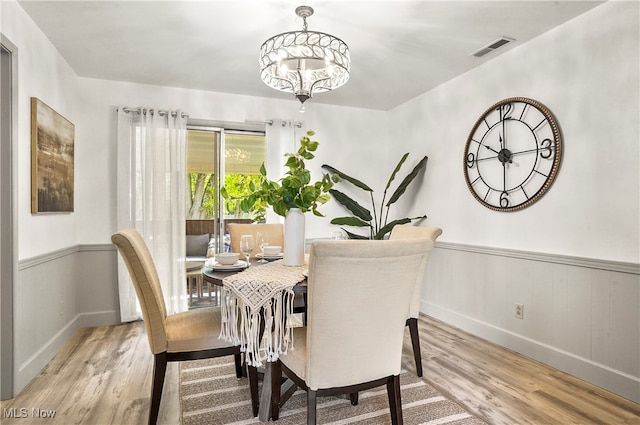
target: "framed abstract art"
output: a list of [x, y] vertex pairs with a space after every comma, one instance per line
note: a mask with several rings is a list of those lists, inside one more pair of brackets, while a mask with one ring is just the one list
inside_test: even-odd
[[31, 97], [31, 207], [32, 213], [65, 213], [74, 211], [74, 137], [75, 129], [74, 125], [43, 102], [37, 98]]

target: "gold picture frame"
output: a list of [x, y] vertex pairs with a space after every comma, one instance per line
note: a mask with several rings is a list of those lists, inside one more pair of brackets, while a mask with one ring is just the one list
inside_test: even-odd
[[32, 213], [66, 213], [74, 211], [74, 146], [75, 128], [73, 124], [36, 97], [31, 97], [31, 207]]

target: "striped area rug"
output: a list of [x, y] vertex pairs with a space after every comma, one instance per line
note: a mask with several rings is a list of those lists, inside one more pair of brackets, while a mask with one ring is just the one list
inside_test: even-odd
[[[182, 425], [240, 425], [261, 423], [251, 414], [251, 404], [247, 378], [236, 379], [232, 356], [216, 359], [182, 362], [180, 366], [180, 399], [182, 415]], [[414, 372], [403, 370], [400, 377], [404, 425], [430, 424], [473, 425], [486, 423], [469, 413], [456, 403], [446, 398], [430, 385], [416, 376]], [[351, 424], [386, 425], [391, 423], [386, 388], [382, 386], [359, 394], [359, 406], [352, 406], [348, 398], [330, 397], [318, 398], [317, 423], [334, 425]], [[273, 424], [288, 425], [298, 425], [306, 423], [306, 395], [304, 391], [299, 390], [285, 403], [280, 412], [280, 419]]]

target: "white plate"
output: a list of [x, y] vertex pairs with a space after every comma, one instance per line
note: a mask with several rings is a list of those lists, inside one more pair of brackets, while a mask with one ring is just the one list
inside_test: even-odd
[[234, 265], [225, 265], [221, 264], [216, 261], [209, 260], [205, 264], [205, 266], [214, 270], [223, 271], [232, 271], [239, 270], [243, 269], [247, 267], [246, 261], [242, 260], [237, 261]]
[[256, 258], [260, 259], [263, 258], [267, 260], [273, 260], [282, 259], [283, 257], [283, 253], [282, 253], [275, 255], [266, 255], [268, 254], [263, 255], [262, 253], [258, 253], [257, 255], [256, 253]]

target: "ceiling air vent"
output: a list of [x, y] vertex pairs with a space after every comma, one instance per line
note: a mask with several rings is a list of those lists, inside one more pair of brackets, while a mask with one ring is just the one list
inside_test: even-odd
[[496, 40], [485, 46], [481, 48], [472, 54], [472, 56], [481, 57], [515, 40], [511, 38], [502, 36]]

